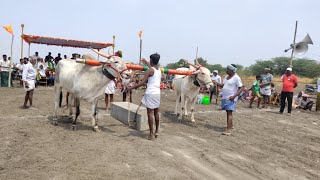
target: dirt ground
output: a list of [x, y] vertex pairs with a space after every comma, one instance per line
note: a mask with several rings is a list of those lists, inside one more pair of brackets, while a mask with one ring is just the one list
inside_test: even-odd
[[[98, 133], [92, 131], [89, 104], [83, 101], [77, 131], [70, 131], [70, 120], [62, 117], [58, 126], [51, 125], [49, 121], [53, 113], [53, 87], [38, 87], [34, 94], [34, 106], [38, 109], [32, 110], [18, 108], [22, 105], [25, 92], [20, 88], [0, 88], [0, 143], [0, 179], [163, 179], [284, 179], [320, 179], [320, 113], [294, 110], [291, 116], [275, 114], [279, 109], [275, 107], [268, 111], [261, 109], [247, 109], [248, 102], [239, 102], [234, 117], [234, 129], [231, 136], [220, 135], [226, 125], [226, 113], [222, 111], [215, 105], [196, 105], [196, 116], [197, 125], [191, 124], [188, 120], [178, 123], [176, 117], [172, 115], [175, 104], [173, 92], [168, 90], [162, 91], [161, 118], [161, 131], [157, 140], [146, 140], [147, 132], [139, 132], [112, 118], [105, 110], [103, 101], [99, 101], [99, 122], [102, 132]], [[138, 104], [143, 93], [142, 91], [133, 91], [134, 103]], [[67, 112], [66, 108], [62, 108], [58, 114], [65, 116]], [[121, 101], [121, 95], [115, 95], [115, 101]]]

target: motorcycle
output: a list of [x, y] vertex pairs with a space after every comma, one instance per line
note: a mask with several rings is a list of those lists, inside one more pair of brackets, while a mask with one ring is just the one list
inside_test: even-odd
[[317, 92], [317, 87], [312, 85], [307, 85], [309, 84], [305, 85], [305, 93], [312, 94], [316, 94]]

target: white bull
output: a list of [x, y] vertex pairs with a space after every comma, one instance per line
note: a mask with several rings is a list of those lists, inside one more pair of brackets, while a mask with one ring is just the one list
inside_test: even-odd
[[126, 68], [124, 61], [119, 57], [115, 56], [111, 56], [106, 65], [100, 66], [92, 66], [79, 63], [77, 64], [75, 60], [69, 59], [59, 61], [55, 70], [55, 105], [53, 122], [52, 123], [56, 125], [58, 124], [57, 115], [57, 110], [59, 105], [60, 94], [63, 88], [70, 93], [69, 98], [69, 102], [68, 106], [69, 110], [69, 116], [73, 115], [72, 114], [72, 109], [71, 105], [73, 100], [75, 100], [76, 112], [76, 116], [73, 122], [72, 129], [76, 130], [76, 122], [78, 117], [80, 113], [80, 99], [86, 100], [91, 103], [92, 119], [92, 125], [95, 131], [99, 131], [96, 115], [97, 114], [96, 109], [99, 96], [104, 93], [105, 88], [110, 80], [117, 77], [126, 78], [130, 76], [129, 72]]
[[[174, 113], [179, 117], [179, 121], [188, 115], [187, 110], [187, 101], [188, 99], [191, 103], [191, 122], [196, 123], [194, 117], [194, 107], [197, 100], [197, 96], [199, 92], [201, 86], [205, 86], [209, 89], [213, 85], [212, 81], [210, 77], [210, 72], [207, 68], [200, 66], [190, 65], [189, 68], [179, 68], [176, 70], [182, 70], [186, 71], [190, 70], [194, 71], [193, 74], [187, 76], [183, 75], [175, 75], [174, 82], [174, 86], [176, 97], [176, 104], [175, 111]], [[181, 99], [181, 113], [178, 113], [178, 104]]]

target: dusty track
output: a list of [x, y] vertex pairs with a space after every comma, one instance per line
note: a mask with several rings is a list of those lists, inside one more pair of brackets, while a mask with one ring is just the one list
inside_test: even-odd
[[[25, 110], [19, 109], [23, 101], [24, 91], [19, 88], [0, 88], [0, 142], [0, 179], [320, 179], [320, 114], [313, 112], [302, 112], [294, 111], [292, 116], [274, 114], [278, 108], [268, 111], [256, 109], [247, 109], [245, 103], [239, 103], [234, 118], [235, 129], [230, 137], [220, 135], [226, 123], [226, 116], [224, 111], [219, 111], [216, 106], [196, 105], [196, 125], [186, 121], [178, 123], [176, 117], [171, 114], [174, 108], [174, 99], [173, 92], [163, 90], [161, 109], [161, 132], [159, 138], [153, 141], [146, 140], [147, 132], [137, 132], [109, 116], [105, 111], [103, 101], [99, 101], [99, 122], [102, 132], [98, 133], [92, 132], [89, 107], [86, 102], [82, 102], [80, 118], [77, 131], [71, 131], [68, 118], [60, 119], [60, 126], [54, 126], [49, 123], [53, 110], [53, 88], [38, 87], [34, 95], [34, 104], [38, 110]], [[138, 104], [143, 92], [134, 91], [134, 103]], [[61, 115], [68, 115], [64, 107], [60, 112]], [[116, 101], [120, 100], [121, 96], [116, 96]]]

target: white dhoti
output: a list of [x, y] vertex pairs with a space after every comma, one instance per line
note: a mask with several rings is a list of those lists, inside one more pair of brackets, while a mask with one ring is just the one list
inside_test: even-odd
[[142, 102], [144, 105], [146, 107], [150, 109], [155, 109], [160, 107], [160, 94], [145, 94], [143, 97]]
[[28, 81], [24, 82], [24, 90], [26, 91], [30, 91], [34, 89], [35, 87], [35, 80], [26, 80]]

